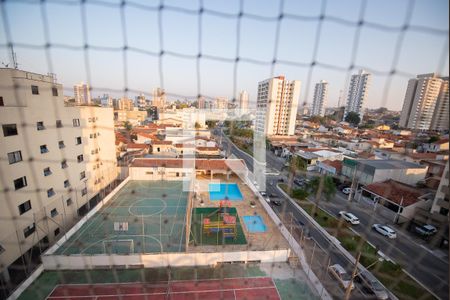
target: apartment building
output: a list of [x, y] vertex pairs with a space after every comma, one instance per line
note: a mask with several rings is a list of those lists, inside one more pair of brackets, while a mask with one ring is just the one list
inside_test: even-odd
[[4, 68], [0, 70], [0, 98], [2, 99], [0, 109], [0, 121], [2, 129], [0, 133], [0, 192], [1, 196], [0, 211], [0, 270], [3, 282], [8, 282], [11, 275], [15, 277], [20, 273], [26, 274], [26, 270], [39, 253], [61, 237], [72, 225], [94, 205], [110, 186], [117, 176], [117, 170], [115, 153], [112, 108], [85, 106], [65, 107], [63, 97], [63, 87], [50, 75], [43, 75], [15, 69]]
[[419, 130], [439, 129], [441, 130], [448, 129], [448, 111], [449, 107], [448, 90], [448, 78], [440, 78], [433, 73], [419, 75], [415, 78], [409, 80], [406, 92], [399, 124], [401, 127]]
[[137, 106], [139, 110], [145, 110], [145, 109], [147, 105], [146, 98], [144, 94], [142, 93], [137, 96], [136, 97], [135, 101]]
[[433, 204], [431, 208], [431, 213], [438, 213], [444, 216], [448, 216], [450, 207], [449, 202], [449, 166], [449, 162], [447, 161], [445, 168], [443, 172], [439, 186], [436, 192], [435, 199], [434, 198]]
[[279, 76], [277, 77], [268, 79], [258, 83], [257, 107], [255, 129], [256, 133], [263, 135], [295, 135], [295, 125], [301, 82], [297, 80], [287, 81], [284, 76]]
[[82, 82], [81, 83], [74, 86], [74, 96], [76, 105], [90, 105], [92, 102], [90, 93], [90, 89], [89, 85]]
[[164, 89], [159, 88], [155, 88], [153, 89], [153, 93], [152, 106], [158, 107], [156, 108], [159, 110], [163, 110], [166, 104], [166, 94]]
[[229, 100], [225, 97], [217, 97], [215, 100], [215, 109], [227, 109], [228, 107]]
[[344, 113], [344, 120], [349, 112], [356, 112], [360, 116], [360, 120], [363, 121], [364, 106], [368, 96], [368, 92], [371, 80], [372, 74], [368, 73], [361, 69], [358, 74], [351, 75], [351, 80], [349, 86], [347, 98], [347, 102]]
[[239, 101], [239, 108], [244, 111], [248, 110], [249, 101], [249, 97], [248, 92], [244, 90], [240, 92]]
[[311, 113], [312, 116], [322, 116], [322, 118], [325, 114], [325, 106], [327, 101], [328, 95], [328, 82], [321, 80], [320, 82], [315, 85], [315, 88], [313, 102]]

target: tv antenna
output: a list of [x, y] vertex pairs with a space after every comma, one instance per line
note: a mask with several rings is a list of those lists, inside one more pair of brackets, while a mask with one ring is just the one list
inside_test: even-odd
[[12, 65], [12, 66], [14, 69], [18, 69], [18, 65], [16, 53], [15, 54], [13, 46], [12, 44], [10, 45], [11, 49]]

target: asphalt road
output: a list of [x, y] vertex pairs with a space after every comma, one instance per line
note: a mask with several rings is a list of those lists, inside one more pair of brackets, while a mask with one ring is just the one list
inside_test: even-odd
[[[372, 223], [384, 223], [385, 220], [381, 218], [372, 212], [351, 203], [350, 208], [346, 197], [343, 193], [338, 192], [334, 198], [329, 202], [322, 201], [320, 207], [337, 216], [339, 211], [343, 210], [347, 210], [357, 215], [362, 224], [352, 227], [358, 232], [390, 258], [396, 262], [402, 264], [405, 270], [421, 283], [442, 299], [449, 299], [449, 266], [448, 261], [445, 261], [431, 253], [424, 247], [418, 244], [405, 233], [401, 232], [397, 232], [397, 239], [389, 239], [371, 230]], [[279, 207], [275, 206], [274, 209], [284, 211], [292, 214], [305, 225], [305, 229], [310, 232], [311, 237], [319, 244], [321, 248], [325, 249], [329, 252], [332, 262], [342, 264], [348, 271], [352, 268], [344, 256], [311, 224], [307, 220], [298, 209], [279, 192], [275, 185], [270, 185], [270, 181], [277, 181], [269, 177], [266, 185], [267, 193], [277, 195], [280, 199], [285, 199], [283, 206]], [[231, 153], [237, 157], [243, 159], [246, 163], [250, 171], [253, 172], [253, 158], [239, 150], [235, 145], [231, 143]], [[267, 166], [273, 168], [281, 170], [283, 163], [267, 154]], [[222, 137], [223, 150], [227, 150], [229, 146], [227, 137]], [[217, 131], [216, 134], [222, 134]]]

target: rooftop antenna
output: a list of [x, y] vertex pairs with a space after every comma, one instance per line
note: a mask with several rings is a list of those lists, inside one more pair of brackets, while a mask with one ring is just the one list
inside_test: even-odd
[[13, 67], [14, 69], [18, 69], [18, 65], [19, 65], [17, 62], [17, 57], [15, 52], [14, 51], [13, 45], [11, 43], [11, 55], [13, 62]]

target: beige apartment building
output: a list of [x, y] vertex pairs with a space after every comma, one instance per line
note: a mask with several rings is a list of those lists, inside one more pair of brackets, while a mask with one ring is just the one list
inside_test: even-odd
[[257, 108], [255, 130], [258, 133], [262, 135], [295, 135], [295, 125], [301, 82], [297, 80], [290, 81], [286, 80], [284, 76], [280, 76], [268, 79], [258, 83]]
[[440, 78], [433, 73], [417, 75], [417, 78], [409, 79], [399, 124], [401, 127], [419, 130], [444, 130], [449, 128], [449, 118], [448, 78]]
[[112, 108], [85, 106], [65, 107], [63, 97], [63, 86], [57, 83], [54, 77], [3, 67], [0, 71], [0, 121], [2, 129], [0, 133], [0, 229], [0, 269], [2, 282], [8, 281], [11, 275], [15, 276], [26, 269], [36, 257], [35, 253], [39, 253], [64, 235], [69, 228], [94, 205], [98, 202], [117, 177], [117, 169], [114, 143], [115, 139]]

